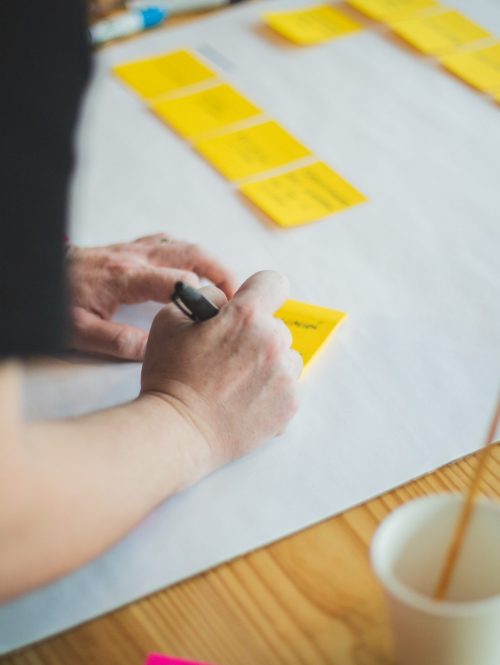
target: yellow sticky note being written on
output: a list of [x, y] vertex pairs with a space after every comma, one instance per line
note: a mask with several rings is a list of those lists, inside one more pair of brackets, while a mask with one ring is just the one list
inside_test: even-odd
[[292, 335], [292, 348], [301, 354], [305, 367], [309, 363], [327, 341], [337, 327], [347, 316], [344, 312], [292, 300], [288, 300], [275, 314], [277, 318], [281, 319], [288, 327]]
[[489, 36], [490, 33], [457, 11], [447, 11], [440, 14], [401, 21], [391, 25], [393, 31], [423, 53], [434, 55], [440, 55], [454, 50], [458, 47], [464, 46]]
[[328, 5], [318, 5], [303, 9], [299, 9], [287, 11], [269, 12], [264, 15], [265, 22], [278, 33], [294, 43], [302, 45], [310, 45], [323, 42], [362, 30], [361, 26], [349, 17]]
[[416, 15], [429, 8], [438, 6], [437, 0], [347, 0], [348, 4], [370, 17], [382, 21], [397, 19]]
[[152, 108], [157, 115], [165, 121], [183, 137], [192, 139], [226, 127], [238, 122], [261, 114], [262, 111], [228, 84], [222, 84], [196, 93], [172, 99], [161, 100], [152, 104]]
[[441, 61], [446, 68], [468, 83], [482, 91], [493, 91], [500, 88], [500, 42], [493, 46], [451, 55], [442, 58]]
[[260, 124], [227, 133], [202, 141], [196, 145], [196, 149], [226, 177], [230, 180], [238, 180], [249, 176], [256, 175], [277, 167], [285, 165], [303, 157], [310, 155], [310, 151], [285, 130], [277, 122], [269, 121]]
[[113, 68], [114, 74], [124, 82], [143, 98], [150, 100], [167, 93], [175, 91], [194, 84], [216, 78], [216, 74], [192, 53], [185, 50], [180, 50], [156, 57], [119, 65]]
[[365, 201], [367, 198], [342, 178], [323, 162], [316, 162], [311, 165], [291, 170], [283, 174], [254, 182], [241, 185], [239, 191], [278, 224], [285, 227], [292, 227], [313, 222], [329, 215]]

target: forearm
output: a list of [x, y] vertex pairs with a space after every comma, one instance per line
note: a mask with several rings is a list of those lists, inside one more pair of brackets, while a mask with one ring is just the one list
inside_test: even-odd
[[24, 429], [20, 450], [11, 467], [12, 472], [3, 489], [0, 513], [0, 598], [10, 597], [72, 570], [100, 553], [124, 535], [145, 515], [164, 499], [206, 474], [210, 469], [209, 448], [190, 424], [171, 404], [153, 396], [145, 396], [127, 405], [67, 422], [37, 424]]

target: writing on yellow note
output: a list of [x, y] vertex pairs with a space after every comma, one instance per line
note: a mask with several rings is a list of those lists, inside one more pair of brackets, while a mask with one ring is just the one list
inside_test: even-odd
[[157, 115], [165, 121], [183, 137], [193, 139], [231, 125], [235, 123], [261, 114], [262, 111], [228, 84], [222, 84], [196, 93], [172, 99], [161, 100], [152, 104], [152, 108]]
[[305, 366], [309, 363], [327, 341], [337, 327], [347, 316], [344, 312], [292, 300], [288, 300], [275, 314], [277, 318], [281, 319], [288, 327], [292, 335], [292, 348], [301, 354]]
[[230, 132], [196, 143], [196, 149], [225, 176], [230, 180], [237, 180], [262, 173], [271, 169], [285, 165], [311, 154], [309, 150], [291, 135], [276, 122], [268, 121], [261, 124]]
[[391, 25], [393, 31], [416, 48], [426, 54], [437, 55], [452, 51], [459, 47], [467, 45], [489, 36], [490, 33], [457, 11], [447, 11], [440, 14], [400, 21]]
[[437, 0], [347, 0], [348, 4], [370, 17], [382, 21], [390, 20], [417, 15], [428, 8], [439, 6]]
[[301, 9], [271, 12], [264, 14], [264, 20], [270, 27], [292, 42], [302, 45], [310, 45], [323, 42], [362, 30], [361, 26], [343, 13], [333, 8], [329, 5], [318, 5]]
[[114, 73], [118, 77], [142, 97], [149, 100], [169, 92], [175, 91], [191, 85], [215, 78], [216, 74], [192, 53], [185, 50], [181, 50], [155, 57], [119, 65], [113, 68]]
[[285, 227], [292, 227], [313, 222], [367, 200], [365, 196], [357, 190], [323, 162], [316, 162], [311, 165], [291, 170], [283, 174], [254, 182], [241, 185], [239, 191], [278, 224]]
[[500, 42], [492, 46], [462, 53], [458, 53], [443, 57], [441, 61], [446, 68], [468, 83], [482, 91], [494, 91], [500, 88]]

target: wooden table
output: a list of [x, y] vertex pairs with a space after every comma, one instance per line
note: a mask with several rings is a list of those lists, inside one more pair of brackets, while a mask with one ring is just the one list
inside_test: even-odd
[[[435, 492], [464, 490], [472, 477], [477, 456], [470, 456], [342, 514], [124, 608], [5, 658], [1, 663], [8, 665], [142, 665], [147, 653], [154, 650], [181, 657], [210, 661], [221, 665], [392, 665], [390, 635], [382, 594], [369, 567], [368, 549], [374, 531], [389, 512], [409, 499]], [[500, 499], [500, 445], [496, 445], [480, 490], [484, 495]]]

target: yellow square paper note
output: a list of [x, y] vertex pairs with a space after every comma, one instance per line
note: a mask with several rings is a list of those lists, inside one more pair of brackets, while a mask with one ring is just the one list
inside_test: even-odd
[[281, 319], [288, 327], [292, 335], [292, 348], [301, 354], [305, 368], [327, 341], [337, 327], [347, 315], [343, 312], [292, 300], [288, 300], [275, 314], [277, 318]]
[[124, 82], [143, 98], [150, 100], [163, 94], [178, 90], [197, 83], [215, 78], [216, 74], [193, 54], [184, 50], [180, 50], [156, 57], [115, 66], [113, 70], [116, 76]]
[[365, 201], [366, 197], [347, 182], [325, 164], [320, 161], [308, 166], [292, 170], [280, 175], [250, 183], [240, 186], [240, 190], [244, 195], [278, 224], [285, 227], [291, 227], [313, 222], [329, 215]]
[[476, 50], [459, 53], [444, 57], [441, 61], [446, 68], [468, 83], [482, 91], [493, 91], [500, 88], [500, 42], [492, 46]]
[[423, 53], [437, 55], [446, 53], [489, 36], [490, 33], [457, 11], [448, 11], [440, 14], [397, 22], [391, 26], [393, 31]]
[[328, 5], [319, 5], [311, 7], [289, 11], [269, 12], [264, 15], [265, 22], [274, 30], [292, 42], [301, 45], [312, 45], [347, 35], [361, 30], [361, 26], [346, 15]]
[[238, 122], [262, 113], [260, 109], [244, 97], [228, 84], [223, 84], [192, 94], [172, 99], [162, 100], [152, 104], [153, 111], [182, 136], [189, 139], [198, 137], [226, 127]]
[[387, 21], [405, 17], [416, 16], [424, 10], [433, 7], [438, 6], [437, 0], [347, 0], [348, 4], [370, 17], [382, 21]]
[[201, 142], [196, 145], [196, 149], [225, 176], [230, 180], [237, 180], [262, 173], [277, 167], [285, 165], [303, 157], [310, 155], [310, 151], [285, 130], [277, 122], [269, 121], [264, 123], [224, 134]]

